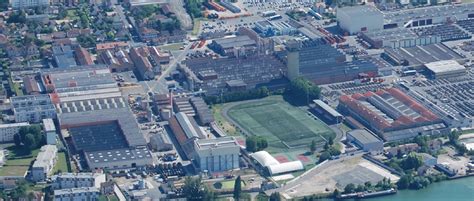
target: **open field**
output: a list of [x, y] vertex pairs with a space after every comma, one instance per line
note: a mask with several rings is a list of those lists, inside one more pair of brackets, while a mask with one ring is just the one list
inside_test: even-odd
[[66, 154], [63, 152], [58, 152], [58, 158], [55, 166], [53, 170], [53, 173], [55, 173], [59, 171], [62, 172], [69, 172], [66, 158]]
[[318, 119], [313, 118], [306, 112], [298, 108], [292, 106], [281, 99], [281, 97], [270, 97], [261, 100], [244, 102], [240, 104], [234, 105], [227, 110], [227, 115], [243, 129], [250, 134], [264, 137], [269, 143], [269, 147], [282, 149], [307, 147], [313, 139], [318, 143], [322, 144], [330, 137], [334, 138], [335, 134], [328, 126]]
[[14, 146], [9, 146], [11, 147], [6, 148], [9, 152], [5, 163], [3, 167], [0, 168], [0, 176], [23, 176], [29, 168], [29, 167], [31, 163], [36, 157], [39, 151], [39, 149], [34, 150], [30, 153], [25, 152], [20, 149], [18, 149]]

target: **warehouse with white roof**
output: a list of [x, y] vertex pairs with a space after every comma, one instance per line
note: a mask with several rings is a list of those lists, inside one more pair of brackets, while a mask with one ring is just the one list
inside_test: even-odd
[[428, 63], [424, 65], [430, 76], [434, 79], [446, 78], [453, 77], [461, 76], [466, 74], [466, 69], [465, 67], [454, 60], [442, 60], [444, 61], [440, 61]]

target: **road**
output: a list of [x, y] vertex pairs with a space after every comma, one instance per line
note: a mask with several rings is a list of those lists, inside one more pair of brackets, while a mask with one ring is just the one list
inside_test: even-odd
[[184, 49], [177, 55], [174, 58], [170, 63], [167, 68], [163, 71], [161, 75], [157, 76], [155, 80], [145, 81], [144, 82], [146, 89], [147, 92], [160, 93], [160, 94], [167, 93], [168, 93], [168, 87], [166, 83], [165, 77], [166, 77], [172, 72], [176, 70], [177, 66], [177, 64], [183, 60], [186, 56], [189, 51], [192, 44], [192, 43], [187, 44]]

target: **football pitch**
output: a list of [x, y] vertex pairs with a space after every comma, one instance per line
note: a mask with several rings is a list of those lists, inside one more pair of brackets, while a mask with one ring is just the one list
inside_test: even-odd
[[324, 143], [330, 137], [335, 137], [335, 133], [326, 125], [321, 121], [311, 116], [306, 112], [298, 108], [294, 107], [282, 100], [273, 98], [268, 98], [257, 101], [247, 102], [233, 106], [228, 110], [227, 115], [244, 130], [250, 134], [264, 137], [269, 142], [269, 147], [278, 148], [293, 148], [308, 147], [312, 140], [316, 140], [317, 143]]

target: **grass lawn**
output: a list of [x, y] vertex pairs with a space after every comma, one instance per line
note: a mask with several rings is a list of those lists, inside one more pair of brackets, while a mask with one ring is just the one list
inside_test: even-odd
[[77, 20], [75, 19], [79, 20], [79, 16], [77, 14], [76, 9], [71, 9], [67, 10], [67, 18], [71, 20]]
[[201, 22], [204, 21], [208, 20], [204, 18], [197, 18], [193, 20], [193, 29], [191, 33], [191, 35], [195, 36], [196, 35], [197, 35], [199, 31], [201, 26]]
[[216, 104], [218, 105], [213, 105], [212, 110], [214, 118], [217, 124], [227, 135], [232, 136], [236, 136], [240, 135], [240, 134], [234, 126], [225, 119], [222, 115], [222, 104]]
[[39, 149], [34, 150], [30, 153], [22, 149], [18, 148], [15, 146], [11, 146], [5, 149], [9, 150], [8, 154], [7, 159], [4, 166], [0, 168], [0, 176], [23, 176], [29, 168], [29, 167], [31, 163], [36, 157], [39, 151]]
[[165, 46], [160, 46], [161, 49], [171, 51], [176, 51], [180, 50], [180, 48], [185, 44], [181, 43], [173, 43], [175, 44], [163, 45]]
[[[236, 180], [228, 180], [230, 181], [224, 181], [219, 183], [222, 184], [221, 188], [218, 189], [234, 189], [235, 181]], [[245, 186], [245, 182], [243, 181], [241, 181], [241, 185], [243, 189]], [[217, 182], [216, 184], [213, 186], [216, 186]]]
[[53, 170], [53, 173], [55, 173], [59, 171], [64, 172], [69, 172], [66, 158], [66, 154], [63, 152], [59, 152], [57, 162]]
[[335, 137], [335, 134], [328, 126], [318, 119], [309, 116], [307, 112], [291, 105], [284, 101], [278, 96], [274, 96], [256, 101], [239, 104], [229, 109], [228, 115], [243, 128], [252, 134], [265, 137], [269, 143], [269, 147], [279, 148], [282, 149], [307, 147], [312, 140], [315, 140], [319, 143], [324, 143], [326, 138]]

